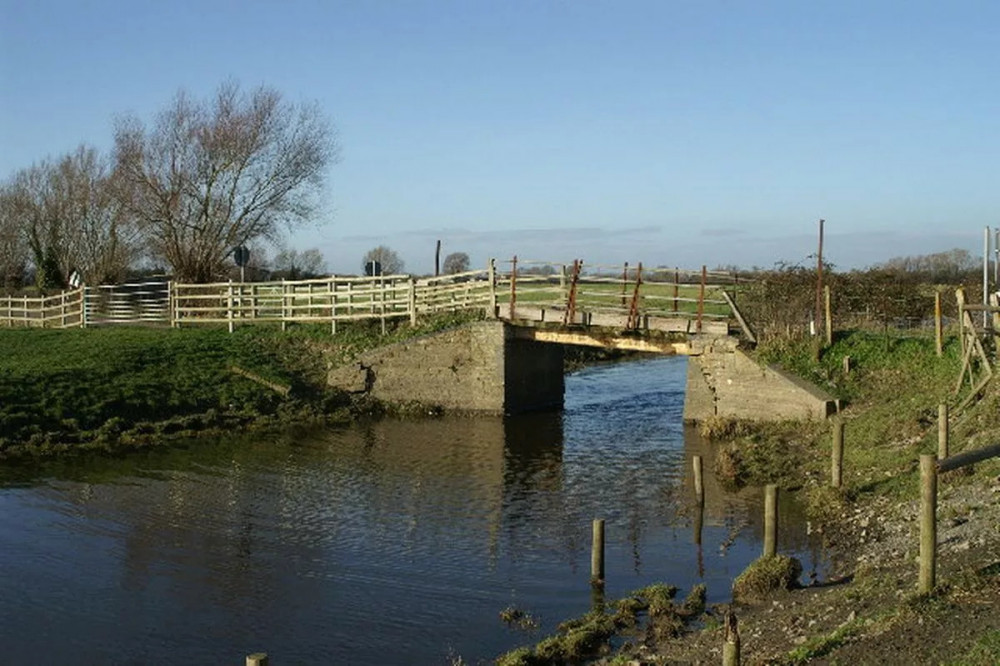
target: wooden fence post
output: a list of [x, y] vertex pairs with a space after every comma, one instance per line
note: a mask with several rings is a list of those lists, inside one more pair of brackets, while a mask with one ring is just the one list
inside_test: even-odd
[[335, 335], [337, 327], [337, 285], [334, 279], [331, 279], [328, 288], [331, 300], [331, 335]]
[[737, 620], [735, 615], [730, 609], [725, 617], [724, 628], [723, 659], [723, 666], [740, 666], [740, 640], [737, 625]]
[[843, 452], [845, 424], [843, 420], [838, 417], [833, 424], [832, 466], [831, 469], [831, 483], [834, 488], [841, 488], [842, 481]]
[[704, 504], [703, 471], [703, 466], [702, 457], [699, 455], [694, 455], [692, 460], [694, 479], [694, 487], [696, 499], [700, 504]]
[[937, 456], [940, 461], [947, 458], [949, 454], [949, 439], [948, 408], [947, 404], [943, 403], [938, 405], [938, 452]]
[[765, 485], [765, 505], [764, 528], [764, 542], [763, 555], [767, 558], [776, 554], [778, 508], [777, 507], [777, 486], [774, 484]]
[[702, 331], [704, 308], [704, 303], [707, 275], [707, 269], [704, 264], [702, 268], [697, 313], [697, 326], [696, 330], [699, 335]]
[[941, 294], [937, 289], [935, 292], [935, 309], [934, 313], [935, 321], [935, 337], [936, 353], [939, 358], [943, 355], [943, 336], [942, 317]]
[[228, 331], [229, 333], [233, 333], [234, 329], [233, 314], [233, 283], [230, 278], [227, 289], [227, 309]]
[[410, 312], [410, 322], [411, 326], [417, 326], [417, 312], [416, 283], [416, 279], [414, 276], [410, 276], [409, 281], [409, 293], [408, 304]]
[[515, 317], [516, 293], [517, 260], [517, 256], [513, 255], [512, 262], [510, 284], [509, 315], [509, 319], [513, 321]]
[[921, 484], [920, 551], [919, 584], [918, 589], [920, 593], [932, 593], [936, 583], [936, 507], [937, 477], [936, 459], [933, 454], [922, 454], [920, 458]]
[[703, 466], [702, 456], [698, 455], [694, 455], [692, 461], [694, 481], [694, 488], [696, 500], [694, 528], [694, 541], [696, 545], [701, 546], [702, 540], [704, 503]]
[[825, 324], [826, 345], [828, 346], [832, 345], [833, 339], [833, 333], [831, 313], [831, 293], [829, 285], [824, 285], [824, 292]]
[[266, 653], [252, 653], [254, 654], [247, 655], [245, 663], [246, 666], [268, 666], [269, 660]]
[[490, 258], [488, 264], [489, 297], [490, 299], [489, 314], [490, 318], [496, 319], [498, 316], [496, 280], [496, 262], [495, 258]]
[[175, 310], [175, 288], [173, 280], [167, 280], [167, 315], [169, 327], [172, 328], [176, 327]]
[[605, 545], [604, 527], [605, 523], [604, 519], [594, 519], [592, 526], [591, 584], [603, 584], [605, 579], [604, 549]]
[[87, 328], [88, 323], [87, 318], [87, 288], [84, 286], [81, 295], [81, 328]]
[[960, 348], [962, 357], [964, 358], [966, 349], [965, 328], [964, 317], [965, 295], [964, 287], [958, 287], [955, 292], [958, 310], [959, 336], [961, 346]]
[[282, 278], [281, 287], [281, 330], [283, 331], [287, 330], [286, 312], [287, 288], [287, 284], [285, 278]]

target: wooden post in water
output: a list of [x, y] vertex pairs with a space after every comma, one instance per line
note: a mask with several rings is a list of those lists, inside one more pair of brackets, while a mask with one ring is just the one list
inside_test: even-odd
[[921, 481], [920, 551], [920, 562], [918, 591], [925, 594], [933, 592], [936, 582], [936, 507], [937, 475], [936, 460], [934, 454], [921, 454], [920, 459]]
[[833, 488], [841, 488], [842, 482], [843, 451], [845, 424], [843, 420], [839, 417], [834, 420], [833, 427], [832, 461], [831, 474], [831, 483]]
[[765, 485], [765, 505], [764, 528], [764, 542], [763, 555], [767, 557], [776, 555], [777, 528], [777, 486], [774, 484]]
[[740, 666], [740, 640], [737, 625], [737, 620], [735, 614], [730, 610], [725, 617], [724, 628], [723, 659], [723, 666]]
[[699, 504], [704, 504], [703, 475], [703, 468], [702, 457], [699, 455], [695, 455], [692, 462], [693, 466], [694, 482], [694, 487], [696, 498]]
[[605, 541], [604, 534], [604, 519], [594, 519], [592, 526], [592, 545], [591, 568], [591, 583], [597, 585], [603, 585], [605, 577], [604, 550]]
[[943, 460], [949, 456], [949, 441], [948, 408], [947, 404], [943, 403], [938, 405], [938, 452], [937, 456], [938, 460]]
[[254, 654], [247, 655], [245, 663], [246, 666], [268, 666], [269, 660], [266, 653], [252, 653]]
[[704, 502], [703, 469], [703, 463], [701, 455], [695, 455], [692, 462], [693, 468], [694, 488], [696, 500], [694, 528], [694, 541], [696, 545], [700, 546], [702, 541]]
[[935, 291], [935, 310], [934, 314], [935, 320], [935, 337], [936, 353], [939, 358], [943, 355], [943, 340], [942, 317], [941, 295], [940, 291]]

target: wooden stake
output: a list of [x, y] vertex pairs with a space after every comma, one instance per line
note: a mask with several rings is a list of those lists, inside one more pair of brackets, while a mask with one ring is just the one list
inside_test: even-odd
[[266, 653], [255, 653], [246, 656], [246, 666], [268, 666], [269, 661]]
[[832, 467], [831, 472], [831, 483], [834, 488], [841, 488], [842, 484], [843, 449], [845, 425], [843, 419], [837, 418], [833, 425]]
[[724, 630], [723, 657], [723, 666], [740, 666], [740, 639], [737, 624], [737, 619], [734, 613], [730, 610], [725, 617]]
[[697, 334], [702, 332], [704, 309], [704, 304], [707, 275], [707, 270], [705, 265], [702, 266], [699, 294], [699, 297], [697, 309]]
[[766, 557], [774, 556], [776, 552], [777, 528], [777, 486], [774, 484], [768, 484], [765, 488], [764, 543], [763, 555]]
[[693, 466], [694, 480], [694, 487], [696, 498], [699, 504], [704, 504], [703, 475], [703, 470], [702, 457], [699, 455], [695, 455], [692, 462]]
[[940, 291], [935, 291], [935, 337], [936, 353], [939, 358], [943, 355], [943, 337], [942, 316], [941, 295]]
[[604, 519], [594, 519], [592, 527], [592, 545], [591, 568], [591, 580], [592, 584], [603, 584], [605, 577], [604, 552], [605, 539], [604, 536]]
[[819, 239], [817, 257], [817, 281], [815, 303], [814, 320], [816, 321], [817, 329], [814, 333], [818, 334], [819, 319], [822, 313], [821, 306], [821, 300], [823, 281], [823, 264], [822, 260], [824, 227], [824, 219], [819, 219]]
[[826, 343], [828, 346], [832, 345], [832, 339], [833, 333], [831, 311], [831, 293], [829, 285], [825, 285], [824, 288], [825, 325]]
[[921, 454], [920, 459], [921, 482], [920, 564], [918, 591], [925, 594], [933, 592], [936, 582], [936, 506], [937, 472], [935, 456], [931, 454]]
[[949, 454], [949, 441], [948, 408], [947, 404], [943, 403], [938, 406], [938, 452], [937, 456], [940, 461], [947, 458]]

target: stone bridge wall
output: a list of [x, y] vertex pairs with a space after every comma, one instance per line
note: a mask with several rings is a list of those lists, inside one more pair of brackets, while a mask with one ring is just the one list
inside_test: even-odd
[[699, 421], [712, 416], [757, 420], [796, 420], [823, 419], [835, 411], [835, 402], [829, 394], [801, 379], [772, 366], [762, 367], [739, 349], [718, 351], [707, 349], [702, 355], [689, 357], [684, 413], [684, 421]]
[[[355, 392], [363, 392], [389, 403], [420, 403], [450, 410], [500, 414], [559, 408], [564, 403], [563, 346], [516, 337], [512, 326], [501, 321], [483, 321], [398, 343], [369, 352], [350, 365], [332, 369], [328, 376], [328, 385]], [[689, 346], [694, 354], [689, 359], [684, 415], [685, 421], [697, 421], [713, 416], [766, 420], [824, 418], [834, 409], [831, 397], [815, 387], [775, 368], [763, 368], [735, 347], [735, 341], [727, 336], [708, 340], [692, 336]]]
[[328, 376], [328, 385], [355, 392], [366, 392], [378, 399], [391, 403], [414, 402], [441, 407], [453, 411], [471, 411], [489, 413], [513, 413], [561, 407], [563, 399], [563, 347], [514, 338], [511, 326], [499, 321], [484, 321], [409, 340], [369, 352], [351, 365], [333, 369]]

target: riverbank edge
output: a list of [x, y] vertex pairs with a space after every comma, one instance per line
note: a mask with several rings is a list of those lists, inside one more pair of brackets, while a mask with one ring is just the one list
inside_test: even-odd
[[[0, 440], [0, 461], [88, 454], [118, 454], [202, 438], [213, 438], [237, 431], [265, 432], [298, 426], [345, 426], [365, 420], [384, 418], [424, 419], [447, 415], [473, 417], [481, 414], [418, 401], [384, 402], [363, 393], [354, 393], [324, 385], [325, 372], [331, 365], [349, 363], [352, 358], [393, 341], [405, 340], [458, 327], [481, 317], [454, 315], [427, 320], [418, 328], [394, 325], [386, 336], [368, 327], [342, 343], [338, 337], [318, 336], [308, 342], [315, 359], [304, 370], [300, 350], [290, 352], [297, 357], [295, 364], [276, 364], [259, 374], [228, 360], [220, 366], [213, 382], [206, 389], [216, 406], [201, 410], [160, 408], [168, 411], [159, 418], [138, 418], [124, 414], [139, 411], [131, 407], [88, 428], [79, 428], [72, 412], [56, 428], [31, 418], [21, 423], [35, 432], [17, 441], [6, 432]], [[634, 357], [636, 353], [578, 347], [566, 354], [564, 372], [570, 373], [595, 364], [610, 363]], [[223, 396], [235, 387], [253, 387], [260, 395], [271, 396], [266, 412], [246, 405], [227, 410]], [[69, 395], [86, 393], [94, 379], [86, 373], [76, 372], [58, 388]], [[20, 356], [22, 361], [38, 352], [29, 337], [27, 344], [7, 353]], [[169, 393], [169, 381], [148, 387], [155, 394]], [[75, 336], [101, 336], [101, 330], [71, 331]], [[142, 332], [160, 338], [173, 334], [171, 329]], [[113, 382], [128, 384], [128, 371], [113, 375]], [[268, 345], [281, 346], [289, 343], [280, 339], [268, 339]], [[4, 380], [4, 368], [0, 365], [0, 383]], [[58, 335], [61, 331], [44, 331], [49, 335]], [[33, 333], [21, 328], [21, 334]]]
[[[606, 643], [586, 661], [605, 666], [720, 663], [726, 635], [725, 619], [731, 611], [737, 616], [742, 648], [742, 664], [877, 663], [1000, 664], [1000, 546], [1000, 461], [993, 459], [966, 471], [949, 473], [939, 478], [938, 584], [932, 594], [918, 594], [919, 492], [917, 454], [936, 451], [937, 405], [961, 400], [951, 389], [962, 360], [957, 339], [949, 341], [942, 357], [935, 356], [932, 340], [846, 332], [818, 357], [810, 341], [783, 341], [756, 354], [760, 363], [774, 363], [834, 393], [845, 408], [837, 417], [847, 425], [844, 488], [829, 487], [831, 424], [789, 422], [770, 424], [718, 419], [701, 425], [702, 434], [711, 440], [719, 456], [705, 465], [734, 488], [775, 482], [785, 492], [801, 493], [813, 529], [821, 533], [831, 559], [829, 579], [777, 591], [759, 600], [714, 605], [678, 634], [660, 638], [640, 631], [619, 635], [620, 648], [612, 651]], [[957, 416], [952, 427], [952, 451], [974, 448], [1000, 436], [1000, 389], [989, 387], [982, 398]], [[509, 652], [496, 660], [506, 666], [557, 664], [539, 654], [538, 645]]]

